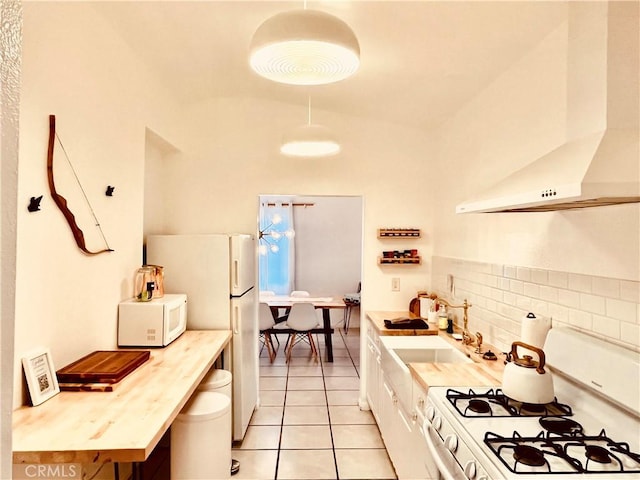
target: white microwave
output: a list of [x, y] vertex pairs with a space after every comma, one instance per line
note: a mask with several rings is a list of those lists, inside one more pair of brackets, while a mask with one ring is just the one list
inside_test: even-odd
[[162, 297], [146, 302], [142, 302], [133, 298], [120, 303], [118, 309], [118, 346], [155, 347], [162, 347], [166, 346], [179, 337], [186, 330], [187, 310], [187, 294], [166, 294]]

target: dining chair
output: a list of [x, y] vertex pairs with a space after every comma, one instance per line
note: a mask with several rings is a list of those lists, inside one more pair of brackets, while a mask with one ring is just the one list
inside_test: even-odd
[[[270, 307], [275, 318], [276, 324], [285, 320], [288, 312], [288, 308], [284, 308]], [[261, 298], [268, 299], [268, 297], [272, 297], [276, 296], [275, 291], [265, 290], [260, 290], [259, 294]]]
[[310, 293], [308, 291], [300, 290], [295, 290], [290, 293], [290, 297], [310, 297]]
[[275, 319], [268, 304], [261, 302], [259, 304], [259, 337], [262, 344], [260, 351], [260, 354], [266, 346], [270, 361], [272, 364], [276, 356], [276, 349], [273, 344], [271, 337], [272, 331], [275, 325]]
[[286, 322], [289, 329], [294, 330], [294, 332], [290, 333], [287, 341], [286, 352], [286, 359], [289, 363], [293, 347], [301, 341], [307, 342], [310, 346], [312, 355], [317, 358], [318, 354], [317, 348], [313, 339], [312, 330], [320, 327], [314, 305], [310, 303], [293, 303]]

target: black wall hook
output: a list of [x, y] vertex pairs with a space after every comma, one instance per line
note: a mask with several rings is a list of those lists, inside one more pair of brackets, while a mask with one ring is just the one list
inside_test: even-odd
[[30, 202], [27, 208], [29, 212], [33, 212], [40, 211], [40, 203], [43, 197], [42, 195], [38, 197], [32, 197], [30, 198]]
[[106, 190], [105, 195], [110, 197], [113, 196], [113, 193], [115, 189], [115, 187], [109, 185]]

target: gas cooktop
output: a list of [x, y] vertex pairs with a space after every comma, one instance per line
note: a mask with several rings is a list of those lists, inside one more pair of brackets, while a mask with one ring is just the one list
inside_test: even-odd
[[608, 437], [604, 429], [597, 436], [585, 436], [580, 425], [576, 422], [553, 422], [548, 426], [559, 427], [561, 429], [547, 430], [542, 417], [541, 424], [545, 429], [534, 437], [521, 437], [516, 430], [512, 436], [506, 437], [490, 432], [485, 433], [484, 441], [507, 468], [514, 473], [601, 473], [640, 473], [640, 455], [631, 451], [627, 443], [614, 441]]
[[568, 416], [572, 415], [572, 411], [569, 405], [562, 404], [556, 401], [545, 404], [536, 404], [517, 401], [506, 396], [501, 389], [491, 389], [481, 393], [469, 389], [465, 392], [452, 389], [448, 389], [446, 395], [448, 400], [462, 416], [469, 417], [487, 416], [496, 417], [542, 416]]

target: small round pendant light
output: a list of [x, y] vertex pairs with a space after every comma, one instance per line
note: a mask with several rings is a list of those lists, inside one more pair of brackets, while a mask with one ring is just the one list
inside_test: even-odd
[[321, 157], [334, 155], [340, 152], [341, 148], [337, 140], [329, 129], [322, 125], [311, 123], [311, 106], [309, 98], [308, 109], [308, 123], [293, 129], [284, 135], [282, 144], [280, 150], [284, 155], [300, 157]]
[[280, 13], [266, 20], [256, 31], [252, 39], [250, 50], [250, 66], [258, 74], [270, 80], [286, 84], [301, 85], [316, 85], [332, 83], [347, 78], [356, 72], [360, 62], [360, 51], [357, 38], [349, 26], [337, 17], [321, 11], [304, 9]]
[[283, 139], [283, 143], [280, 149], [281, 153], [289, 156], [304, 157], [319, 157], [335, 155], [340, 151], [340, 146], [327, 127], [316, 124], [311, 124], [298, 127], [290, 131]]

